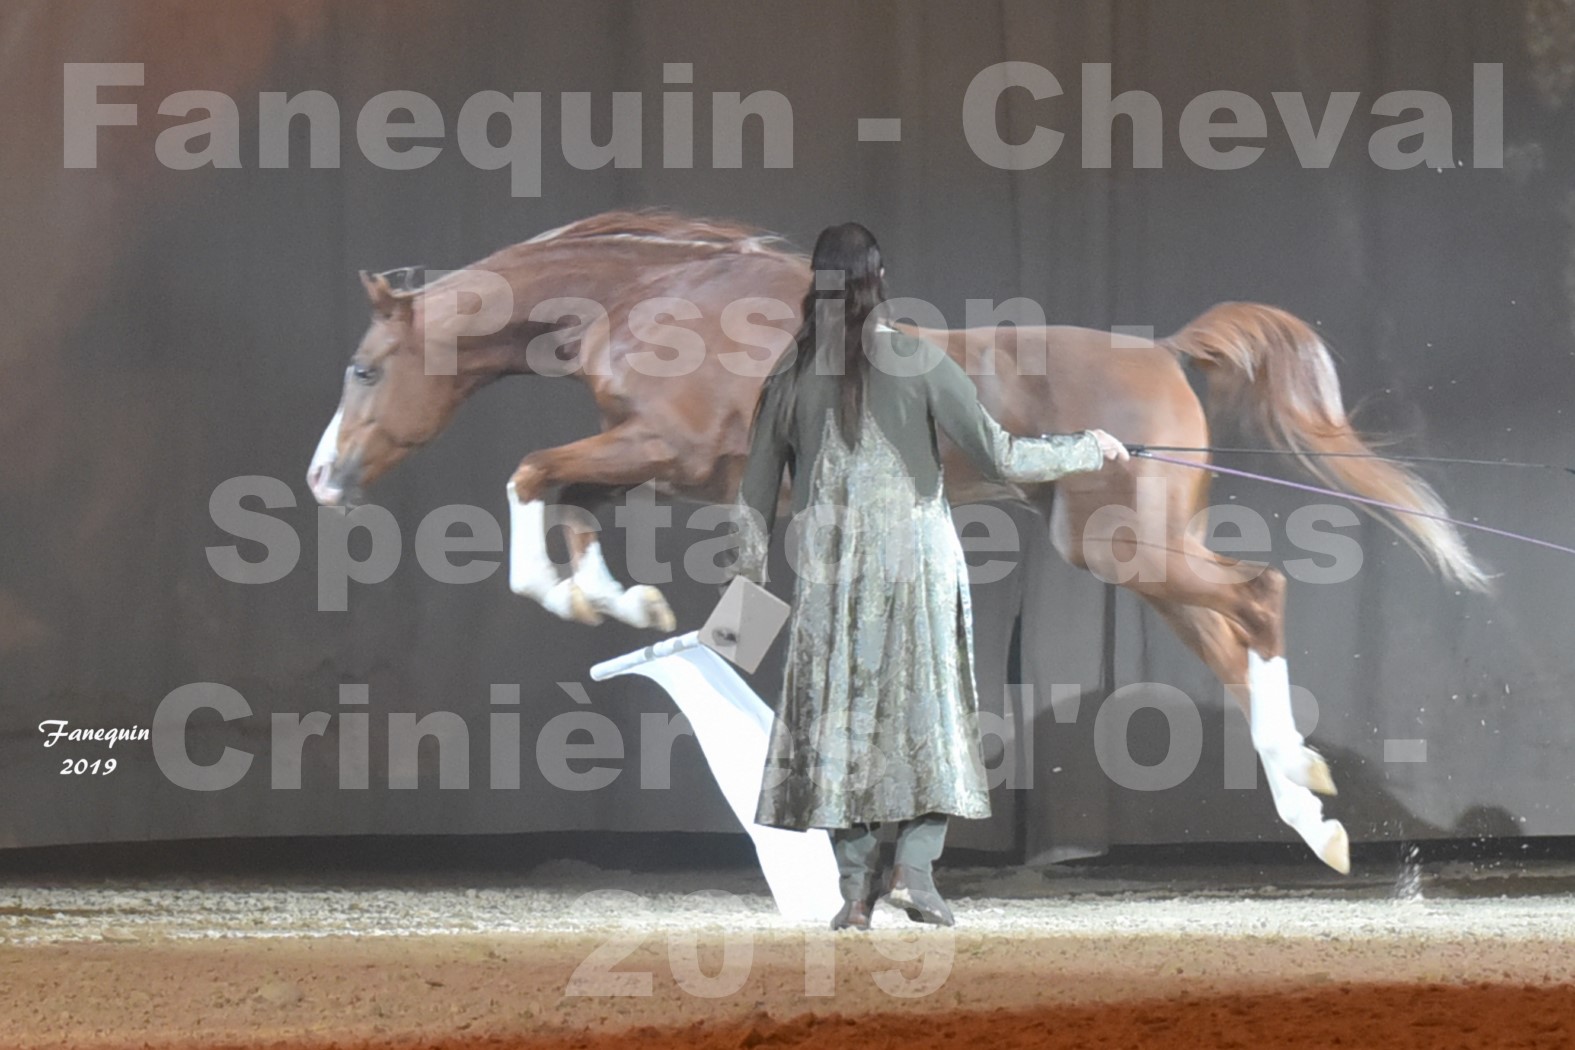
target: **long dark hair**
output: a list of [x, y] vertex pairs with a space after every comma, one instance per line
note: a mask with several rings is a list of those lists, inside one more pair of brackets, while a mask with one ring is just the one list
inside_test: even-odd
[[857, 443], [861, 425], [863, 393], [871, 364], [863, 341], [866, 324], [886, 300], [881, 253], [874, 236], [861, 224], [850, 222], [827, 227], [818, 236], [812, 259], [813, 280], [802, 304], [802, 323], [796, 335], [789, 362], [768, 378], [756, 411], [756, 421], [772, 384], [786, 383], [790, 386], [778, 403], [782, 425], [791, 424], [799, 378], [811, 368], [841, 377], [837, 419], [841, 437], [851, 447]]

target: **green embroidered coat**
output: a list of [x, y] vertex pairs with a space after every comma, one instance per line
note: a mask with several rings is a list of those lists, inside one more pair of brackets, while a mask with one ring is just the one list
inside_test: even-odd
[[978, 819], [990, 813], [978, 726], [970, 598], [964, 554], [944, 495], [937, 435], [945, 432], [986, 478], [1022, 482], [1050, 481], [1070, 473], [1099, 469], [1104, 458], [1090, 433], [1014, 438], [987, 413], [964, 369], [929, 342], [881, 326], [875, 332], [860, 435], [852, 449], [842, 440], [836, 421], [840, 377], [807, 369], [796, 382], [790, 370], [768, 380], [737, 502], [743, 537], [734, 571], [762, 583], [784, 467], [792, 468], [793, 518], [787, 545], [795, 582], [785, 672], [755, 819], [762, 825], [797, 829], [847, 827], [854, 823], [898, 821], [933, 812]]

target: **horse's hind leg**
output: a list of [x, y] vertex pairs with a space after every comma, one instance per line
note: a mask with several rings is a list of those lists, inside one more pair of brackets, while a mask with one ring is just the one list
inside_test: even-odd
[[[1247, 713], [1253, 741], [1280, 816], [1331, 868], [1348, 871], [1348, 838], [1338, 821], [1324, 819], [1315, 791], [1332, 794], [1335, 789], [1325, 761], [1306, 744], [1294, 725], [1284, 651], [1284, 577], [1275, 569], [1223, 557], [1180, 528], [1169, 530], [1160, 542], [1150, 543], [1105, 528], [1088, 543], [1091, 520], [1112, 494], [1091, 489], [1067, 493], [1052, 512], [1052, 534], [1058, 550], [1071, 564], [1092, 569], [1102, 578], [1116, 580], [1151, 603], [1220, 679]], [[1166, 494], [1180, 505], [1172, 508], [1171, 521], [1190, 521], [1191, 493], [1177, 485]]]
[[1185, 605], [1150, 593], [1142, 595], [1179, 636], [1215, 673], [1247, 714], [1254, 748], [1260, 759], [1277, 813], [1329, 866], [1342, 873], [1349, 872], [1349, 845], [1347, 833], [1338, 821], [1324, 818], [1321, 803], [1314, 792], [1334, 794], [1334, 784], [1326, 762], [1305, 744], [1293, 721], [1283, 654], [1266, 661], [1249, 645], [1247, 631], [1219, 611], [1195, 605]]
[[616, 488], [637, 485], [659, 476], [668, 459], [668, 445], [658, 437], [625, 425], [567, 445], [535, 452], [525, 458], [508, 483], [510, 511], [510, 587], [515, 593], [531, 598], [562, 618], [593, 624], [601, 621], [603, 611], [633, 624], [670, 630], [676, 621], [665, 599], [655, 587], [621, 588], [606, 569], [593, 531], [570, 521], [570, 551], [575, 573], [562, 578], [546, 551], [546, 493], [564, 486]]

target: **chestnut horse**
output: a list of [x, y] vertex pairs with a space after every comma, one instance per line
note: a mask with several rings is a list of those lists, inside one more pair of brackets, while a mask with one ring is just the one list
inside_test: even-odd
[[[762, 378], [790, 344], [810, 276], [807, 261], [774, 238], [743, 226], [658, 213], [615, 212], [585, 219], [511, 247], [419, 289], [395, 288], [385, 277], [362, 274], [373, 317], [346, 373], [341, 403], [319, 444], [307, 478], [320, 504], [342, 505], [443, 429], [473, 390], [506, 374], [570, 376], [588, 385], [602, 418], [600, 434], [527, 455], [506, 485], [511, 517], [509, 587], [560, 616], [594, 624], [607, 615], [630, 624], [672, 631], [675, 617], [656, 587], [623, 587], [604, 565], [591, 515], [571, 514], [569, 574], [560, 574], [546, 548], [546, 501], [590, 511], [645, 482], [672, 498], [717, 503], [733, 500], [747, 450], [751, 417]], [[945, 447], [946, 492], [953, 503], [1005, 499], [1025, 502], [1047, 516], [1055, 548], [1067, 561], [1140, 594], [1224, 683], [1246, 713], [1278, 813], [1328, 865], [1344, 873], [1349, 868], [1347, 832], [1324, 815], [1317, 794], [1335, 792], [1328, 765], [1304, 741], [1292, 718], [1284, 629], [1284, 575], [1270, 567], [1220, 556], [1203, 544], [1208, 472], [1140, 459], [1036, 487], [987, 482]], [[1156, 342], [1078, 328], [910, 329], [942, 346], [974, 376], [984, 405], [1007, 430], [1027, 435], [1102, 427], [1130, 444], [1207, 446], [1209, 419], [1182, 371], [1188, 361], [1207, 373], [1212, 401], [1246, 413], [1277, 446], [1300, 453], [1368, 453], [1369, 446], [1347, 421], [1332, 360], [1315, 331], [1273, 306], [1233, 303], [1214, 306], [1176, 334]], [[1380, 458], [1332, 457], [1302, 462], [1344, 491], [1434, 513], [1444, 510], [1429, 486], [1401, 465]], [[1447, 578], [1480, 589], [1485, 577], [1451, 525], [1408, 514], [1390, 525]]]

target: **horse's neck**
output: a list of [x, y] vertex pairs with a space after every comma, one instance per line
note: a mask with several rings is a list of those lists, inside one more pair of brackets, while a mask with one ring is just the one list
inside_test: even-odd
[[[577, 272], [573, 283], [545, 281], [523, 287], [515, 286], [515, 313], [504, 327], [494, 335], [466, 337], [466, 347], [460, 351], [459, 368], [469, 377], [471, 390], [503, 377], [517, 375], [583, 378], [574, 362], [583, 352], [579, 337], [554, 343], [552, 348], [530, 349], [534, 340], [548, 334], [553, 328], [553, 320], [534, 320], [532, 315], [541, 303], [557, 300], [587, 301], [605, 306], [617, 297], [619, 282], [630, 279], [628, 271], [610, 274], [597, 271], [592, 280], [585, 280], [587, 273]], [[544, 373], [535, 368], [545, 358], [555, 366]], [[560, 346], [573, 347], [573, 358], [559, 354]], [[549, 273], [555, 264], [542, 263], [544, 270]], [[567, 309], [550, 313], [568, 314], [574, 311]], [[508, 271], [499, 270], [500, 275], [509, 278]]]
[[[531, 357], [552, 356], [554, 351], [527, 352], [533, 338], [547, 334], [551, 323], [531, 321], [531, 315], [541, 303], [559, 301], [597, 304], [605, 319], [627, 295], [630, 287], [645, 283], [649, 267], [630, 258], [619, 258], [598, 244], [593, 251], [581, 245], [557, 255], [547, 253], [526, 260], [521, 264], [540, 277], [523, 287], [516, 286], [517, 312], [495, 343], [484, 347], [485, 358], [498, 369], [492, 378], [508, 375], [543, 375], [532, 367]], [[605, 351], [604, 340], [583, 338], [601, 326], [594, 319], [582, 320], [576, 337], [557, 345], [570, 348], [569, 353], [557, 352], [549, 377], [570, 377], [589, 382], [596, 369], [589, 358]], [[563, 310], [546, 313], [567, 315], [577, 312], [567, 305]]]
[[536, 373], [530, 366], [526, 351], [528, 340], [512, 338], [513, 326], [499, 334], [497, 341], [469, 347], [463, 351], [460, 367], [468, 380], [471, 390], [477, 389], [497, 379], [512, 375], [530, 375]]

